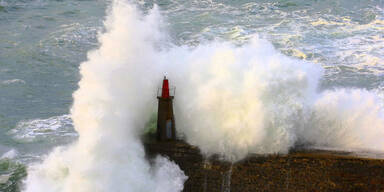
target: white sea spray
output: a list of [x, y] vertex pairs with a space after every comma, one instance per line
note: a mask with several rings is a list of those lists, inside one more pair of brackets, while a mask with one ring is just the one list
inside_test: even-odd
[[153, 168], [145, 158], [144, 150], [139, 138], [139, 133], [151, 111], [151, 107], [152, 92], [155, 86], [153, 77], [145, 74], [150, 74], [151, 66], [154, 62], [154, 49], [151, 43], [156, 40], [152, 32], [157, 29], [155, 21], [159, 14], [155, 8], [148, 16], [143, 16], [131, 5], [122, 0], [115, 0], [105, 22], [106, 32], [98, 37], [101, 44], [99, 49], [92, 51], [88, 54], [88, 61], [81, 64], [80, 70], [82, 77], [79, 83], [79, 88], [74, 94], [74, 104], [72, 110], [72, 117], [75, 129], [79, 134], [79, 140], [68, 147], [61, 147], [57, 148], [45, 158], [44, 162], [30, 167], [26, 181], [25, 192], [84, 192], [107, 191], [176, 191], [181, 191], [186, 177], [176, 164], [162, 157], [158, 157]]

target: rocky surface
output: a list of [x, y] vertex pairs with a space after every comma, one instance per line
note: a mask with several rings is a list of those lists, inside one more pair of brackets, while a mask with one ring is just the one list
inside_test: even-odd
[[384, 160], [357, 157], [347, 153], [324, 151], [296, 151], [286, 155], [251, 156], [239, 162], [233, 163], [220, 161], [216, 156], [209, 159], [204, 159], [197, 147], [191, 146], [181, 141], [165, 142], [150, 142], [146, 141], [144, 145], [149, 159], [153, 158], [156, 154], [161, 154], [176, 162], [189, 178], [185, 183], [184, 192], [207, 192], [216, 191], [246, 192], [263, 191], [300, 191], [384, 191]]

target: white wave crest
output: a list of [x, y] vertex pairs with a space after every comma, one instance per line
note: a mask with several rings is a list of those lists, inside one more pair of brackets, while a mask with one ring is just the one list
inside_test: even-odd
[[6, 80], [2, 81], [3, 86], [4, 85], [17, 84], [23, 84], [27, 83], [23, 80], [19, 79], [9, 79], [11, 80]]
[[0, 159], [13, 159], [18, 156], [18, 151], [16, 149], [12, 149], [8, 151], [1, 156]]
[[37, 119], [19, 122], [14, 129], [10, 130], [9, 133], [13, 138], [21, 142], [34, 142], [39, 141], [54, 140], [66, 138], [76, 138], [77, 134], [73, 128], [73, 123], [70, 115], [63, 115], [61, 116], [57, 116], [46, 119]]
[[77, 134], [73, 128], [73, 123], [71, 119], [70, 115], [64, 115], [60, 116], [56, 116], [46, 119], [37, 119], [19, 122], [14, 129], [10, 130], [9, 133], [15, 139], [21, 142], [30, 142], [52, 140], [61, 139], [64, 137], [72, 138], [76, 138]]

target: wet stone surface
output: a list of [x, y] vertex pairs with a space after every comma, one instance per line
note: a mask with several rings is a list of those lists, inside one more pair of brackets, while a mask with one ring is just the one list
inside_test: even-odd
[[191, 146], [181, 141], [175, 141], [171, 142], [145, 142], [145, 146], [148, 158], [153, 158], [156, 154], [161, 154], [176, 162], [189, 178], [185, 183], [184, 188], [185, 192], [194, 192], [229, 191], [233, 192], [274, 191], [384, 191], [384, 160], [380, 159], [373, 159], [356, 157], [349, 154], [326, 151], [294, 151], [287, 155], [251, 156], [244, 160], [232, 164], [228, 162], [222, 162], [216, 157], [208, 159], [204, 159], [197, 147]]

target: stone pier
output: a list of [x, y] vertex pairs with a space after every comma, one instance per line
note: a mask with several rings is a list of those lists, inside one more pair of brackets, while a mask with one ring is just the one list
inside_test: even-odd
[[233, 164], [221, 161], [216, 157], [209, 159], [204, 159], [197, 147], [191, 146], [181, 141], [174, 141], [170, 142], [145, 142], [144, 144], [149, 160], [158, 154], [169, 157], [172, 161], [176, 162], [189, 178], [185, 183], [184, 188], [184, 192], [244, 192], [267, 191], [275, 192], [290, 191], [294, 192], [303, 191], [362, 191], [367, 192], [384, 191], [384, 160], [357, 157], [347, 153], [324, 151], [296, 151], [286, 155], [251, 156], [239, 162]]

